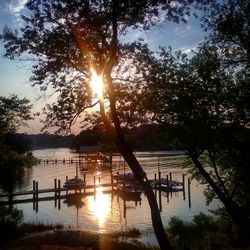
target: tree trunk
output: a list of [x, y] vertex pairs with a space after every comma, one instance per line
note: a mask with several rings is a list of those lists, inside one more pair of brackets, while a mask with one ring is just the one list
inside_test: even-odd
[[158, 206], [155, 195], [151, 186], [144, 172], [132, 151], [125, 140], [120, 124], [116, 109], [116, 101], [113, 88], [113, 84], [111, 76], [111, 72], [113, 67], [117, 61], [118, 47], [118, 37], [117, 4], [117, 0], [112, 0], [113, 9], [112, 14], [112, 27], [113, 35], [111, 43], [110, 57], [108, 61], [103, 70], [105, 78], [107, 85], [107, 89], [106, 89], [110, 103], [111, 115], [113, 123], [114, 123], [115, 131], [114, 131], [108, 119], [105, 114], [104, 104], [102, 100], [100, 100], [100, 107], [101, 115], [105, 124], [107, 129], [114, 139], [119, 150], [122, 155], [126, 161], [133, 173], [135, 177], [139, 182], [142, 187], [144, 192], [147, 197], [150, 206], [152, 222], [153, 226], [159, 245], [162, 250], [172, 249], [169, 241], [166, 235], [162, 222]]
[[240, 207], [231, 199], [225, 195], [213, 180], [210, 175], [206, 171], [199, 160], [198, 159], [197, 155], [191, 150], [188, 150], [190, 157], [191, 155], [192, 160], [197, 168], [204, 178], [214, 191], [219, 198], [220, 200], [223, 204], [227, 212], [228, 213], [235, 224], [240, 225], [244, 224], [244, 216], [242, 215]]
[[136, 178], [139, 182], [148, 200], [151, 212], [152, 222], [155, 234], [157, 238], [159, 245], [162, 250], [172, 249], [169, 241], [166, 235], [162, 222], [160, 213], [154, 192], [147, 178], [146, 174], [137, 160], [132, 151], [125, 140], [120, 124], [116, 109], [115, 100], [113, 93], [112, 79], [109, 76], [109, 97], [110, 105], [112, 120], [114, 124], [115, 129], [115, 133], [111, 132], [112, 128], [104, 113], [105, 112], [102, 106], [100, 110], [103, 115], [103, 120], [105, 123], [108, 130], [113, 134], [113, 137], [120, 152], [126, 161], [133, 173]]
[[248, 216], [245, 216], [241, 209], [241, 208], [238, 204], [225, 194], [224, 193], [217, 185], [206, 171], [199, 160], [198, 159], [197, 154], [191, 150], [189, 150], [189, 153], [195, 165], [204, 178], [208, 183], [224, 205], [225, 209], [234, 223], [233, 232], [234, 240], [236, 244], [240, 246], [244, 246], [248, 245], [250, 241], [249, 236], [248, 230], [249, 226], [249, 220]]

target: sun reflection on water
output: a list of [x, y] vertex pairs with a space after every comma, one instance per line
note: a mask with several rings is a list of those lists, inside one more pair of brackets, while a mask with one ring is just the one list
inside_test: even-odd
[[103, 187], [100, 187], [96, 188], [96, 193], [94, 197], [91, 197], [90, 201], [89, 199], [89, 207], [91, 212], [93, 212], [98, 222], [99, 226], [99, 228], [103, 228], [105, 226], [105, 222], [108, 216], [109, 213], [110, 215], [110, 201], [109, 196], [104, 194], [103, 191]]

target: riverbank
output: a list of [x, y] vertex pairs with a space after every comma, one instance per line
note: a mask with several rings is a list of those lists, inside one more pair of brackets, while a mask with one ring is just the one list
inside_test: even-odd
[[1, 250], [38, 250], [51, 247], [51, 249], [58, 247], [69, 247], [73, 248], [80, 247], [93, 250], [113, 250], [117, 249], [122, 250], [156, 250], [160, 248], [155, 247], [151, 247], [144, 244], [140, 241], [141, 234], [138, 230], [134, 229], [129, 230], [124, 232], [117, 232], [104, 234], [90, 233], [92, 232], [73, 231], [61, 230], [53, 229], [53, 230], [37, 233], [29, 233], [24, 237], [18, 238], [14, 240], [9, 241]]
[[[65, 229], [63, 225], [57, 224], [58, 225], [40, 223], [36, 224], [32, 223], [21, 223], [16, 229], [17, 235], [13, 234], [13, 230], [7, 234], [12, 236], [0, 249], [3, 250], [56, 250], [112, 250], [155, 250], [159, 249], [153, 242], [145, 241], [145, 234], [134, 228], [124, 231], [117, 231], [110, 233], [98, 233], [86, 231], [80, 231]], [[250, 242], [240, 242], [229, 221], [216, 217], [203, 214], [197, 214], [191, 223], [187, 223], [175, 217], [171, 218], [169, 227], [165, 229], [173, 249], [207, 249], [250, 250]]]

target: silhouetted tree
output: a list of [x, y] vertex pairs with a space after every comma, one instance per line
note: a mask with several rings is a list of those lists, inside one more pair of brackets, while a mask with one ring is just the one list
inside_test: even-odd
[[26, 98], [20, 99], [15, 95], [8, 97], [0, 97], [0, 183], [1, 187], [11, 193], [12, 193], [15, 186], [16, 185], [21, 182], [24, 176], [26, 168], [31, 166], [35, 163], [35, 159], [31, 154], [27, 154], [31, 149], [28, 144], [26, 140], [20, 138], [16, 134], [16, 130], [28, 120], [32, 119], [31, 112], [31, 106]]
[[47, 106], [47, 127], [54, 126], [59, 127], [61, 131], [65, 131], [86, 108], [93, 106], [92, 101], [93, 96], [90, 90], [89, 83], [91, 76], [90, 68], [94, 68], [98, 75], [102, 75], [105, 89], [104, 96], [109, 99], [110, 119], [104, 114], [104, 106], [101, 101], [100, 108], [102, 119], [115, 141], [117, 146], [142, 186], [150, 204], [153, 226], [161, 249], [168, 249], [170, 246], [164, 231], [155, 196], [145, 174], [124, 138], [116, 106], [116, 94], [112, 75], [119, 62], [119, 36], [125, 35], [129, 28], [136, 28], [140, 27], [148, 28], [162, 18], [179, 22], [185, 14], [190, 14], [186, 6], [193, 0], [186, 0], [170, 2], [166, 0], [120, 1], [116, 0], [98, 1], [79, 0], [65, 1], [61, 0], [49, 1], [29, 0], [26, 5], [30, 14], [22, 17], [25, 23], [21, 30], [20, 35], [5, 28], [2, 37], [5, 44], [6, 56], [12, 59], [24, 54], [30, 56], [33, 61], [33, 65], [31, 81], [36, 85], [40, 86], [41, 91], [46, 91], [50, 84], [59, 94], [57, 102]]
[[[153, 113], [153, 120], [165, 125], [171, 138], [177, 139], [186, 149], [194, 164], [191, 174], [201, 181], [209, 184], [208, 197], [211, 201], [215, 196], [220, 199], [230, 217], [239, 228], [239, 236], [243, 236], [245, 241], [247, 237], [246, 230], [249, 225], [249, 210], [250, 200], [249, 191], [250, 172], [248, 168], [250, 161], [247, 146], [250, 140], [249, 119], [249, 104], [244, 100], [249, 99], [249, 87], [242, 84], [242, 76], [239, 77], [238, 72], [224, 67], [225, 58], [216, 47], [205, 44], [199, 48], [199, 52], [191, 59], [187, 59], [184, 55], [178, 54], [176, 58], [172, 55], [171, 50], [162, 50], [158, 58], [152, 64], [144, 71], [147, 72], [148, 90], [145, 100], [146, 109]], [[240, 70], [241, 74], [245, 71]]]

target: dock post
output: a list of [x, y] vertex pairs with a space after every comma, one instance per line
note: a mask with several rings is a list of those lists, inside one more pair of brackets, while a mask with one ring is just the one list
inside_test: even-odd
[[[68, 176], [66, 176], [66, 181], [68, 181]], [[66, 195], [68, 195], [68, 190], [66, 190]]]
[[113, 192], [113, 181], [112, 168], [111, 170], [111, 184], [112, 194]]
[[[119, 179], [117, 177], [116, 184], [116, 191], [118, 186], [119, 180]], [[117, 172], [117, 176], [119, 176], [119, 172]], [[118, 197], [118, 196], [117, 195], [117, 197]]]
[[159, 170], [158, 174], [159, 184], [159, 190], [161, 187], [161, 172]]
[[101, 183], [101, 177], [99, 175], [98, 180], [100, 186]]
[[188, 180], [188, 198], [189, 204], [189, 208], [191, 208], [191, 194], [190, 189], [191, 181], [189, 177]]
[[57, 179], [55, 178], [54, 180], [54, 184], [55, 196], [57, 196]]
[[[154, 177], [154, 186], [156, 189], [157, 185], [157, 174], [155, 172]], [[155, 189], [155, 193], [156, 195], [156, 191]]]
[[113, 157], [112, 152], [110, 152], [109, 157], [110, 167], [112, 171], [112, 159]]
[[38, 200], [36, 200], [35, 203], [35, 210], [37, 214], [38, 211]]
[[33, 201], [33, 209], [35, 212], [36, 205], [35, 198]]
[[84, 177], [83, 175], [85, 185], [84, 186], [84, 194], [86, 194], [86, 187], [85, 189], [86, 185], [86, 174], [84, 172]]
[[36, 199], [38, 199], [38, 182], [35, 183], [36, 195]]
[[[172, 193], [173, 189], [173, 184], [172, 186], [170, 185], [169, 184], [169, 189], [171, 198], [172, 198], [173, 192]], [[169, 176], [169, 180], [171, 183], [172, 179], [172, 174], [170, 171]]]
[[160, 156], [158, 156], [158, 172], [160, 172]]
[[167, 191], [167, 203], [169, 203], [169, 191]]
[[58, 195], [60, 196], [61, 182], [61, 180], [58, 180]]
[[170, 189], [169, 184], [169, 177], [170, 176], [166, 175], [167, 185], [167, 191], [169, 192]]
[[[36, 186], [36, 182], [37, 181], [33, 180], [33, 199], [35, 199], [35, 192]], [[35, 209], [34, 208], [34, 210], [35, 210]]]
[[162, 204], [161, 193], [161, 189], [159, 189], [159, 209], [161, 213], [162, 211]]
[[58, 197], [59, 195], [58, 202], [58, 209], [59, 211], [61, 207], [60, 194], [61, 184], [61, 180], [58, 180]]
[[93, 177], [94, 183], [94, 193], [96, 193], [96, 177], [95, 176]]
[[33, 180], [33, 208], [34, 212], [36, 209], [35, 196], [36, 182], [37, 181]]
[[182, 180], [183, 194], [183, 200], [185, 200], [185, 174], [182, 174]]
[[61, 199], [59, 197], [58, 204], [58, 210], [62, 209], [61, 208]]

